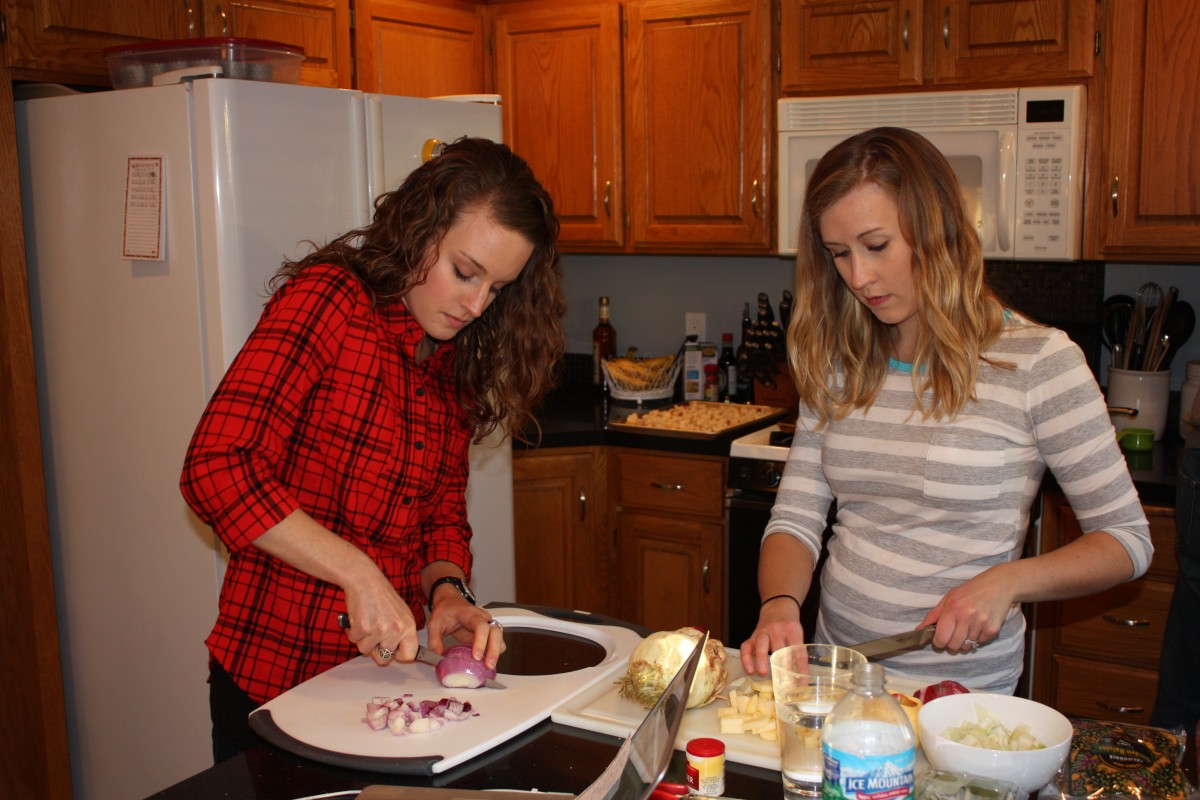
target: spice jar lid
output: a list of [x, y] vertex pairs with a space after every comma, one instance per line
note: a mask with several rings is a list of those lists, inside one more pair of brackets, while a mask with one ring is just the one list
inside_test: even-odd
[[723, 755], [725, 751], [725, 745], [722, 741], [712, 738], [697, 738], [689, 741], [686, 748], [686, 753], [701, 757], [711, 757]]

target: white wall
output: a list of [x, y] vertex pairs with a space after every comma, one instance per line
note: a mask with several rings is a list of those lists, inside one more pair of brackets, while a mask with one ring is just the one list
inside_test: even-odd
[[566, 327], [568, 353], [591, 353], [591, 333], [597, 322], [599, 295], [610, 296], [611, 320], [617, 334], [618, 354], [630, 346], [637, 346], [641, 355], [662, 355], [674, 353], [683, 341], [685, 312], [704, 312], [707, 317], [707, 340], [719, 343], [722, 332], [733, 333], [735, 346], [740, 340], [742, 305], [748, 302], [754, 316], [760, 290], [768, 293], [776, 314], [783, 290], [791, 288], [793, 261], [777, 257], [578, 255], [564, 255], [564, 281], [568, 304]]

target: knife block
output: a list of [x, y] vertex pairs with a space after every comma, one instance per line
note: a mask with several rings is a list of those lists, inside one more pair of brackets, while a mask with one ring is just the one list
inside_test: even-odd
[[753, 404], [787, 409], [791, 413], [782, 420], [788, 422], [794, 421], [798, 414], [798, 396], [789, 366], [784, 362], [776, 365], [775, 380], [775, 387], [768, 386], [756, 378], [753, 384]]

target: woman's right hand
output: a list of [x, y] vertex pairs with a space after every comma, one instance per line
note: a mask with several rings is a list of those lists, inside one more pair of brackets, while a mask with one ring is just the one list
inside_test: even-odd
[[742, 664], [747, 674], [767, 675], [770, 670], [770, 654], [776, 650], [786, 646], [804, 643], [804, 632], [799, 617], [799, 605], [793, 598], [781, 596], [765, 603], [761, 608], [757, 627], [748, 639], [742, 643], [740, 650]]
[[346, 634], [362, 654], [369, 655], [381, 666], [395, 660], [410, 662], [416, 658], [418, 643], [416, 622], [409, 607], [380, 572], [377, 580], [372, 580], [362, 589], [346, 589], [347, 610], [352, 624]]

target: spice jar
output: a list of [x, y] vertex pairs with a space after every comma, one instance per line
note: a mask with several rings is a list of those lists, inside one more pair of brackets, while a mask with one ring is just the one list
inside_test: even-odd
[[725, 789], [725, 746], [722, 741], [712, 738], [697, 738], [689, 741], [686, 748], [686, 783], [691, 793], [709, 796], [721, 796]]

